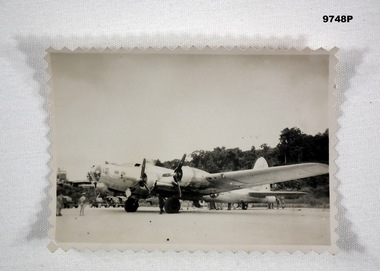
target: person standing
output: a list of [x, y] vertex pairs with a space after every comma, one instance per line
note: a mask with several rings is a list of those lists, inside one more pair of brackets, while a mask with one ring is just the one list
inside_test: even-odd
[[62, 216], [61, 211], [61, 210], [63, 206], [63, 197], [61, 193], [57, 196], [57, 200], [56, 205], [57, 203], [56, 210], [56, 216]]
[[160, 212], [158, 213], [162, 214], [163, 212], [165, 201], [165, 199], [160, 195], [158, 195], [159, 205]]
[[85, 201], [86, 201], [85, 193], [83, 193], [81, 197], [79, 199], [80, 212], [80, 216], [84, 216]]

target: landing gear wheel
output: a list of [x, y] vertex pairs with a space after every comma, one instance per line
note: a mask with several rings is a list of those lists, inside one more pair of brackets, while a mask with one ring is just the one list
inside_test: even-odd
[[176, 198], [168, 198], [165, 202], [164, 208], [167, 213], [178, 213], [180, 209], [180, 201]]
[[125, 201], [124, 206], [124, 208], [126, 212], [136, 212], [139, 206], [138, 200], [134, 198], [129, 198]]
[[247, 210], [248, 208], [248, 204], [246, 203], [242, 203], [242, 210]]

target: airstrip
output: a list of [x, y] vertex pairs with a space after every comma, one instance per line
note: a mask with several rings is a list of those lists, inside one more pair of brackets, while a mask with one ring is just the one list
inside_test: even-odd
[[86, 207], [84, 216], [79, 216], [79, 209], [62, 209], [62, 216], [56, 218], [56, 238], [57, 242], [82, 243], [150, 243], [194, 244], [222, 244], [279, 245], [330, 245], [329, 209], [296, 208], [276, 209], [272, 210], [261, 208], [251, 208], [247, 210], [209, 210], [205, 208], [198, 209], [182, 210], [177, 214], [159, 214], [158, 208], [152, 207], [140, 207], [136, 213], [126, 213], [123, 208], [92, 208]]

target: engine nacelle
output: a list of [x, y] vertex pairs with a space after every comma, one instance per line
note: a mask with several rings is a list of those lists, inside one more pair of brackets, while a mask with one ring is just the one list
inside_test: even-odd
[[[183, 173], [182, 174], [182, 178], [180, 182], [182, 187], [185, 187], [191, 184], [193, 189], [199, 189], [202, 187], [209, 185], [209, 184], [206, 180], [205, 176], [209, 175], [208, 174], [208, 173], [202, 170], [186, 166], [183, 166], [182, 169]], [[198, 181], [193, 181], [196, 180]]]
[[176, 191], [174, 186], [173, 183], [173, 178], [171, 177], [167, 178], [167, 179], [155, 182], [154, 187], [154, 188], [158, 193], [163, 192], [169, 192], [174, 193], [172, 192]]

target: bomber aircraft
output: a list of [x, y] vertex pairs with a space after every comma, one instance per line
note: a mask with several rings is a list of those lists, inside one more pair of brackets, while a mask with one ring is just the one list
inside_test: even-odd
[[88, 173], [88, 177], [96, 186], [99, 191], [117, 191], [125, 193], [127, 197], [124, 206], [126, 212], [135, 212], [139, 206], [139, 199], [147, 198], [153, 196], [158, 196], [160, 202], [164, 204], [164, 208], [167, 213], [178, 213], [180, 209], [180, 200], [189, 200], [194, 202], [194, 206], [201, 207], [199, 202], [205, 196], [217, 197], [221, 193], [246, 188], [304, 178], [328, 173], [328, 165], [317, 163], [308, 163], [265, 168], [216, 173], [211, 173], [195, 168], [184, 165], [186, 155], [185, 153], [176, 168], [173, 170], [156, 166], [146, 162], [145, 158], [141, 164], [129, 165], [119, 165], [111, 163], [106, 163], [102, 165], [93, 166]]
[[[204, 200], [208, 202], [213, 202], [234, 203], [241, 204], [242, 209], [245, 210], [248, 208], [248, 203], [265, 203], [272, 204], [276, 203], [276, 198], [283, 196], [297, 196], [306, 195], [306, 192], [290, 191], [271, 191], [271, 184], [263, 184], [265, 185], [260, 185], [249, 188], [242, 189], [231, 191], [221, 193], [217, 195], [208, 195], [203, 197]], [[265, 158], [261, 157], [257, 159], [253, 168], [255, 170], [264, 169], [268, 168], [268, 164]]]

